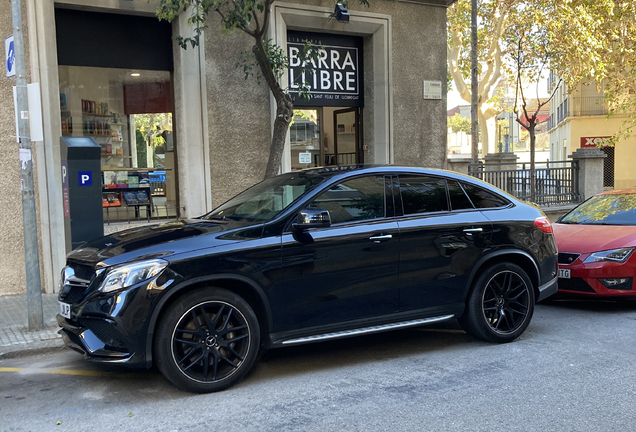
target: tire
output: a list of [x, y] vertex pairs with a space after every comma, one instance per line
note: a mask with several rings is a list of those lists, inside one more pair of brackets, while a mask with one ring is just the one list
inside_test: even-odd
[[205, 393], [223, 390], [237, 383], [249, 372], [256, 360], [260, 343], [260, 328], [257, 318], [249, 304], [239, 296], [224, 289], [210, 288], [191, 292], [177, 299], [163, 314], [158, 325], [154, 342], [154, 356], [158, 368], [166, 378], [179, 389], [191, 392]]
[[520, 336], [527, 328], [532, 318], [535, 302], [535, 295], [533, 286], [528, 276], [522, 268], [515, 264], [505, 262], [488, 267], [477, 277], [466, 301], [466, 309], [463, 316], [459, 319], [459, 323], [466, 332], [479, 339], [490, 342], [501, 343], [511, 342]]

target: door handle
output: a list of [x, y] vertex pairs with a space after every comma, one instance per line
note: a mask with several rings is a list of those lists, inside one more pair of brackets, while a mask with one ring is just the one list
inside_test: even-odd
[[483, 229], [481, 228], [467, 228], [463, 230], [463, 232], [468, 233], [479, 233], [483, 232]]
[[390, 234], [386, 235], [379, 235], [370, 237], [369, 240], [371, 240], [375, 243], [378, 243], [392, 239], [392, 235]]

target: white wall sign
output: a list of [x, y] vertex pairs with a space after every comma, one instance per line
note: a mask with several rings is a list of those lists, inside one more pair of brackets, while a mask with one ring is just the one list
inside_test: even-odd
[[303, 153], [299, 153], [299, 163], [302, 164], [309, 164], [312, 162], [311, 159], [311, 153], [309, 152], [301, 152]]
[[14, 39], [13, 34], [5, 39], [5, 57], [6, 73], [6, 77], [13, 77], [16, 75], [15, 68], [15, 58]]
[[43, 130], [42, 109], [40, 89], [39, 83], [31, 83], [27, 84], [28, 96], [28, 112], [30, 131], [30, 141], [43, 141]]
[[14, 104], [15, 112], [16, 134], [16, 141], [20, 142], [19, 131], [19, 118], [28, 119], [30, 128], [30, 141], [43, 141], [43, 130], [42, 111], [40, 91], [40, 87], [39, 83], [32, 83], [27, 85], [27, 98], [29, 110], [18, 113], [17, 106], [17, 87], [13, 87]]
[[433, 81], [423, 80], [423, 99], [442, 100], [442, 81]]

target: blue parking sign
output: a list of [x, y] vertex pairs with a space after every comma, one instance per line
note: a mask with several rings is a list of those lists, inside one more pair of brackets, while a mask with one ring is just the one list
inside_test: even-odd
[[5, 49], [6, 71], [6, 77], [13, 77], [16, 75], [15, 66], [15, 54], [14, 41], [13, 34], [5, 39]]
[[91, 171], [82, 171], [78, 172], [78, 180], [79, 186], [91, 186], [92, 184], [92, 175]]

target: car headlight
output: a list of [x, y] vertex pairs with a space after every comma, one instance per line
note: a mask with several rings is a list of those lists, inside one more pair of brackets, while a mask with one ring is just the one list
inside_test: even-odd
[[168, 262], [160, 259], [155, 259], [116, 266], [109, 269], [103, 281], [98, 288], [99, 291], [106, 293], [132, 286], [139, 283], [157, 276], [168, 264]]
[[603, 261], [608, 261], [617, 262], [621, 263], [626, 261], [630, 257], [633, 252], [635, 248], [622, 248], [604, 251], [595, 252], [591, 254], [585, 259], [584, 263], [589, 263]]

